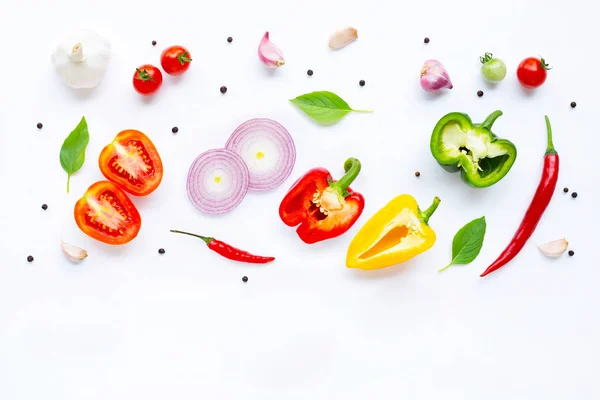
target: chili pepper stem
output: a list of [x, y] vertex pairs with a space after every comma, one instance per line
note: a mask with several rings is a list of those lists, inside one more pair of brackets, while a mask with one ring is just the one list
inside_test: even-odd
[[548, 116], [545, 116], [546, 125], [547, 129], [547, 140], [548, 142], [546, 151], [545, 155], [553, 154], [557, 154], [557, 152], [554, 147], [552, 137], [552, 131], [550, 123]]
[[348, 194], [346, 190], [350, 185], [356, 178], [360, 172], [361, 168], [361, 164], [359, 160], [355, 158], [351, 157], [346, 160], [344, 165], [345, 175], [336, 182], [330, 183], [330, 187], [339, 190], [342, 194], [345, 198]]
[[424, 211], [421, 212], [420, 215], [421, 220], [427, 225], [430, 218], [436, 210], [438, 207], [440, 203], [440, 198], [436, 196], [433, 201], [432, 205]]
[[498, 110], [492, 112], [484, 121], [480, 126], [488, 130], [491, 130], [492, 126], [496, 119], [503, 115], [502, 111]]
[[183, 234], [199, 238], [203, 240], [207, 245], [212, 241], [215, 239], [211, 237], [207, 237], [195, 234], [177, 230], [170, 230], [170, 232], [176, 233]]

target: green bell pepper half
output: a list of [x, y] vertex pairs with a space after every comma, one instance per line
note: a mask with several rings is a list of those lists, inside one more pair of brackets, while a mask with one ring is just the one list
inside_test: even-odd
[[460, 170], [463, 181], [472, 186], [478, 188], [488, 187], [500, 181], [509, 171], [516, 160], [517, 150], [514, 144], [508, 140], [498, 138], [491, 130], [492, 126], [496, 119], [503, 114], [498, 110], [491, 113], [482, 124], [474, 124], [468, 115], [463, 113], [453, 112], [446, 115], [439, 120], [432, 133], [430, 144], [431, 153], [440, 165], [449, 172], [456, 172]]

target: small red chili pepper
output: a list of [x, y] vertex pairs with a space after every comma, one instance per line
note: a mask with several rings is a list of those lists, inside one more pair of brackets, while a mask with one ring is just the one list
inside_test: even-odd
[[339, 236], [351, 228], [361, 214], [364, 208], [364, 197], [359, 193], [353, 191], [348, 187], [358, 175], [361, 169], [361, 163], [355, 158], [348, 158], [344, 165], [345, 175], [338, 181], [334, 181], [329, 171], [323, 168], [315, 168], [310, 170], [303, 176], [295, 182], [280, 204], [279, 213], [281, 220], [287, 225], [293, 227], [299, 225], [296, 231], [301, 240], [308, 244], [314, 243]]
[[213, 238], [176, 230], [171, 230], [171, 232], [193, 236], [202, 239], [208, 246], [212, 250], [224, 257], [231, 260], [242, 262], [258, 264], [263, 264], [271, 262], [276, 259], [273, 257], [269, 257], [257, 256], [250, 253], [231, 246], [219, 240]]
[[544, 160], [544, 166], [542, 176], [534, 197], [529, 207], [519, 228], [510, 243], [494, 263], [493, 263], [480, 275], [483, 277], [500, 268], [509, 262], [519, 253], [535, 230], [554, 193], [558, 178], [559, 170], [559, 158], [558, 154], [554, 148], [552, 140], [552, 132], [549, 119], [545, 116], [547, 131], [548, 142]]

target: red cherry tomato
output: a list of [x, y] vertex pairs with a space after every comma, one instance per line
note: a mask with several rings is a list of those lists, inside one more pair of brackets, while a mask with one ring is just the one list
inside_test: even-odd
[[543, 58], [530, 57], [523, 60], [519, 65], [517, 71], [517, 75], [518, 79], [523, 86], [527, 88], [536, 88], [542, 85], [545, 81], [547, 77], [547, 73], [546, 71], [550, 69]]
[[150, 95], [154, 93], [161, 87], [163, 79], [162, 74], [159, 69], [151, 65], [143, 65], [137, 68], [133, 78], [133, 85], [136, 91], [142, 95]]
[[190, 64], [192, 60], [191, 55], [188, 50], [184, 47], [180, 46], [171, 46], [164, 50], [161, 55], [161, 65], [163, 69], [167, 74], [174, 75], [179, 75], [183, 73], [189, 69]]

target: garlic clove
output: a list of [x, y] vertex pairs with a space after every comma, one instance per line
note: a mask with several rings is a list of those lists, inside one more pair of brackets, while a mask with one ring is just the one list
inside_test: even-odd
[[88, 252], [76, 246], [67, 243], [63, 241], [61, 245], [62, 249], [64, 253], [68, 259], [74, 262], [80, 262], [88, 256]]
[[350, 27], [343, 29], [336, 32], [330, 37], [329, 44], [330, 49], [340, 49], [344, 47], [350, 43], [358, 38], [357, 29]]
[[102, 79], [106, 72], [110, 59], [111, 47], [109, 42], [99, 34], [91, 30], [79, 30], [71, 33], [60, 39], [51, 56], [52, 63], [56, 71], [66, 84], [72, 88], [81, 89], [87, 89], [95, 87]]
[[420, 83], [423, 89], [429, 92], [436, 92], [443, 89], [452, 89], [453, 86], [448, 73], [442, 64], [436, 60], [428, 60], [422, 65], [420, 76]]
[[568, 241], [563, 238], [556, 240], [552, 241], [537, 246], [545, 256], [555, 258], [561, 256], [566, 250], [568, 246]]
[[282, 52], [277, 46], [270, 41], [269, 36], [269, 32], [266, 32], [263, 37], [259, 45], [258, 50], [258, 55], [260, 59], [267, 67], [272, 68], [276, 68], [284, 65], [285, 61], [283, 57]]

